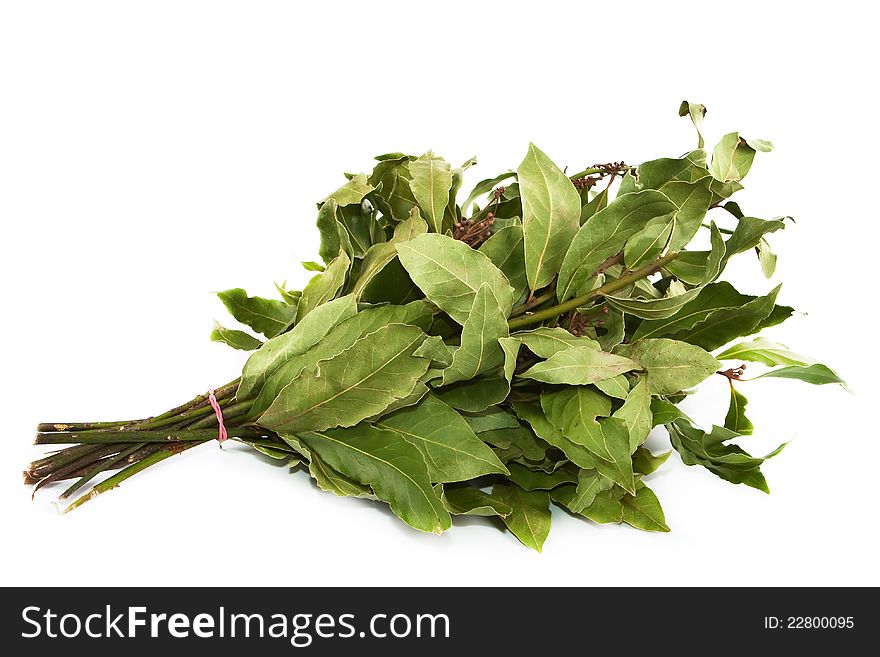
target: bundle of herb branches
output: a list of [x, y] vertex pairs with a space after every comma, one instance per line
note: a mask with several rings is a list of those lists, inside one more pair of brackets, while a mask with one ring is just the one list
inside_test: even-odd
[[[787, 320], [793, 309], [776, 303], [779, 287], [763, 295], [748, 295], [720, 278], [730, 257], [752, 252], [768, 278], [776, 264], [766, 236], [786, 227], [786, 218], [756, 219], [731, 201], [758, 152], [770, 151], [770, 143], [727, 133], [708, 155], [700, 131], [705, 107], [685, 102], [679, 111], [697, 126], [699, 148], [681, 157], [652, 160], [633, 167], [620, 162], [595, 165], [570, 177], [532, 144], [518, 169], [479, 182], [459, 205], [463, 175], [474, 159], [455, 169], [430, 152], [418, 157], [396, 153], [380, 156], [371, 174], [347, 175], [347, 182], [318, 205], [321, 264], [304, 263], [318, 272], [300, 293], [279, 286], [280, 300], [251, 297], [239, 288], [219, 294], [234, 318], [267, 339], [217, 325], [211, 338], [252, 353], [237, 380], [215, 391], [230, 438], [309, 473], [325, 492], [379, 499], [412, 528], [438, 533], [450, 528], [452, 514], [496, 516], [528, 547], [540, 550], [551, 526], [551, 502], [598, 523], [624, 523], [648, 531], [668, 531], [661, 506], [645, 480], [670, 454], [654, 454], [643, 445], [652, 428], [662, 424], [685, 465], [700, 465], [722, 479], [768, 491], [760, 466], [768, 456], [751, 456], [740, 444], [752, 431], [741, 386], [745, 360], [771, 367], [760, 376], [799, 379], [813, 384], [843, 383], [832, 370], [762, 338], [735, 341]], [[206, 393], [161, 415], [132, 421], [40, 424], [36, 444], [73, 444], [30, 464], [24, 478], [36, 487], [63, 480], [74, 480], [62, 494], [72, 509], [168, 457], [218, 438], [218, 418]], [[730, 380], [730, 405], [726, 417], [708, 431], [696, 426], [677, 406], [697, 385], [715, 374]]]

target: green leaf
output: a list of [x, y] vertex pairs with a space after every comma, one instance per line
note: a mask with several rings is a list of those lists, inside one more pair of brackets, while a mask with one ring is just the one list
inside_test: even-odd
[[520, 225], [511, 225], [497, 231], [485, 242], [479, 247], [479, 251], [483, 253], [504, 273], [514, 290], [513, 298], [517, 300], [523, 297], [528, 287], [525, 264], [523, 229]]
[[623, 507], [623, 521], [635, 528], [647, 531], [668, 532], [669, 529], [665, 522], [665, 517], [658, 499], [651, 489], [639, 481], [635, 495], [624, 495], [620, 501]]
[[573, 240], [569, 239], [570, 244], [559, 269], [557, 296], [561, 302], [577, 295], [582, 287], [604, 261], [622, 250], [627, 240], [644, 228], [650, 220], [675, 212], [678, 208], [663, 194], [655, 190], [646, 190], [619, 196], [605, 208], [594, 215], [582, 225]]
[[651, 474], [659, 468], [668, 458], [672, 452], [670, 450], [655, 456], [651, 451], [644, 447], [638, 447], [633, 455], [633, 467], [635, 472], [645, 475]]
[[276, 283], [275, 285], [276, 289], [284, 302], [292, 306], [297, 306], [302, 295], [301, 291], [291, 290], [286, 290], [286, 282], [280, 285]]
[[616, 417], [599, 419], [603, 444], [610, 454], [611, 459], [600, 458], [596, 460], [595, 467], [600, 474], [613, 481], [629, 492], [635, 492], [635, 482], [629, 446], [630, 440], [629, 430], [625, 421]]
[[478, 375], [502, 366], [504, 362], [504, 355], [498, 338], [508, 337], [507, 313], [500, 307], [497, 299], [488, 284], [483, 283], [477, 293], [470, 314], [464, 324], [461, 335], [461, 345], [454, 351], [451, 365], [443, 372], [442, 385], [468, 380]]
[[773, 253], [767, 240], [762, 237], [755, 249], [762, 271], [766, 278], [771, 278], [775, 272], [777, 260], [777, 256]]
[[661, 158], [644, 162], [638, 166], [638, 184], [635, 189], [654, 189], [658, 190], [672, 182], [694, 183], [707, 178], [711, 179], [710, 174], [706, 166], [706, 153], [701, 149], [697, 149], [680, 158]]
[[493, 487], [492, 494], [500, 499], [512, 509], [511, 513], [502, 519], [505, 525], [524, 545], [539, 552], [550, 531], [551, 523], [551, 515], [549, 507], [549, 494], [545, 491], [526, 492], [518, 487], [504, 484], [497, 484]]
[[258, 418], [259, 425], [277, 432], [318, 431], [329, 428], [351, 426], [382, 411], [395, 401], [412, 393], [419, 379], [428, 368], [429, 360], [411, 356], [424, 339], [424, 333], [419, 328], [401, 324], [391, 324], [363, 337], [343, 352], [319, 363], [314, 370], [306, 370], [283, 387], [274, 401]]
[[630, 391], [629, 382], [624, 374], [608, 379], [599, 381], [594, 384], [600, 391], [611, 397], [622, 400], [626, 399]]
[[713, 177], [720, 182], [732, 181], [737, 182], [743, 179], [750, 169], [754, 159], [755, 150], [735, 132], [724, 135], [714, 149], [709, 169]]
[[506, 180], [516, 177], [516, 172], [509, 171], [498, 175], [497, 177], [482, 180], [475, 185], [462, 206], [465, 209], [469, 208], [474, 201], [481, 196], [490, 192]]
[[309, 457], [309, 472], [318, 487], [325, 492], [329, 492], [341, 497], [351, 496], [356, 497], [373, 497], [372, 490], [367, 486], [362, 485], [353, 479], [337, 471], [327, 464], [317, 452], [311, 451]]
[[514, 429], [503, 429], [484, 432], [480, 434], [480, 438], [486, 442], [497, 447], [513, 447], [519, 450], [522, 456], [532, 462], [538, 462], [545, 458], [548, 445], [537, 437], [535, 433], [526, 426], [519, 425]]
[[584, 516], [594, 522], [603, 524], [608, 523], [620, 523], [623, 519], [623, 509], [620, 500], [622, 491], [617, 488], [611, 488], [598, 492], [591, 503], [579, 511], [575, 511], [572, 507], [579, 508], [577, 494], [575, 486], [565, 486], [554, 489], [551, 493], [552, 500], [574, 512]]
[[688, 244], [698, 231], [704, 220], [712, 201], [712, 192], [710, 188], [711, 178], [706, 177], [693, 182], [681, 180], [672, 180], [660, 186], [659, 190], [669, 198], [677, 208], [675, 213], [672, 234], [669, 240], [669, 250], [677, 250]]
[[581, 469], [578, 474], [577, 483], [574, 496], [570, 499], [566, 505], [573, 513], [580, 513], [592, 504], [599, 493], [609, 490], [614, 484], [612, 480], [601, 475], [598, 471]]
[[766, 460], [776, 455], [784, 448], [784, 444], [764, 457], [753, 457], [736, 445], [725, 443], [736, 438], [740, 435], [722, 427], [715, 426], [709, 434], [695, 427], [685, 419], [678, 419], [666, 425], [672, 444], [686, 465], [701, 465], [717, 476], [733, 483], [741, 483], [769, 493], [769, 489], [763, 476], [760, 471], [760, 465]]
[[716, 311], [722, 309], [737, 309], [757, 298], [750, 296], [742, 295], [729, 283], [723, 281], [707, 285], [702, 289], [697, 297], [683, 306], [680, 310], [670, 317], [658, 320], [647, 320], [642, 322], [633, 335], [633, 341], [645, 338], [654, 338], [668, 336], [691, 329], [704, 321]]
[[540, 405], [527, 402], [515, 402], [513, 406], [517, 416], [529, 424], [537, 436], [551, 445], [562, 451], [569, 460], [580, 468], [589, 469], [595, 468], [597, 460], [593, 453], [589, 449], [570, 440], [547, 419]]
[[493, 406], [479, 413], [466, 413], [462, 414], [462, 418], [467, 422], [473, 432], [478, 434], [487, 431], [503, 429], [518, 428], [520, 425], [515, 416], [506, 410], [498, 406]]
[[651, 396], [647, 379], [641, 379], [628, 394], [624, 403], [614, 414], [615, 417], [625, 421], [629, 432], [629, 452], [633, 453], [647, 438], [653, 425], [653, 418], [651, 410]]
[[470, 313], [477, 292], [483, 283], [488, 284], [506, 315], [510, 312], [513, 302], [513, 291], [506, 277], [487, 256], [461, 242], [446, 236], [428, 233], [421, 235], [410, 241], [396, 245], [401, 262], [415, 283], [429, 299], [448, 314], [459, 324], [464, 324]]
[[270, 375], [291, 357], [301, 354], [317, 343], [340, 322], [356, 314], [357, 308], [354, 298], [349, 295], [321, 305], [302, 322], [296, 324], [292, 330], [268, 341], [248, 359], [243, 369], [242, 378], [236, 396], [239, 401], [253, 398]]
[[246, 351], [252, 351], [259, 348], [263, 344], [260, 340], [245, 332], [238, 330], [227, 329], [215, 321], [214, 326], [210, 336], [211, 341], [224, 343], [233, 348]]
[[413, 195], [424, 213], [428, 224], [434, 233], [444, 233], [443, 219], [453, 181], [452, 173], [448, 163], [429, 151], [417, 159], [409, 163], [409, 170], [411, 177], [409, 184]]
[[351, 291], [359, 299], [364, 291], [389, 264], [397, 258], [396, 244], [406, 242], [428, 231], [428, 227], [418, 210], [414, 207], [409, 217], [395, 227], [393, 237], [387, 242], [381, 242], [370, 247], [364, 257], [357, 278]]
[[330, 200], [335, 201], [338, 207], [342, 207], [361, 203], [368, 194], [373, 191], [374, 187], [369, 183], [366, 175], [362, 174], [357, 174], [342, 186], [324, 199], [324, 203]]
[[808, 366], [793, 366], [783, 367], [763, 374], [751, 380], [769, 377], [794, 379], [817, 385], [831, 384], [835, 383], [846, 387], [845, 382], [832, 370], [824, 365], [816, 363]]
[[527, 154], [517, 170], [520, 196], [522, 200], [525, 262], [528, 284], [532, 290], [541, 289], [553, 280], [578, 229], [581, 207], [579, 194], [569, 178], [534, 144], [530, 144]]
[[457, 412], [429, 393], [417, 404], [384, 417], [377, 422], [376, 426], [396, 432], [401, 438], [414, 445], [422, 454], [427, 465], [429, 479], [433, 482], [451, 482], [469, 480], [483, 475], [496, 473], [507, 474], [507, 470], [487, 445], [477, 437], [468, 425]]
[[560, 485], [567, 483], [574, 483], [579, 480], [576, 474], [564, 469], [557, 470], [552, 473], [548, 473], [532, 470], [522, 465], [512, 463], [509, 467], [510, 473], [507, 478], [525, 491], [544, 490], [550, 490]]
[[269, 338], [275, 337], [283, 331], [293, 322], [296, 312], [296, 308], [283, 302], [259, 297], [249, 297], [243, 288], [234, 288], [217, 294], [231, 315], [238, 321], [250, 327], [255, 331]]
[[312, 452], [316, 453], [334, 469], [362, 484], [371, 487], [377, 497], [388, 503], [394, 513], [414, 528], [427, 532], [441, 533], [451, 526], [451, 518], [431, 487], [425, 464], [419, 451], [409, 443], [399, 440], [396, 434], [363, 423], [353, 428], [306, 433], [300, 436]]
[[596, 350], [600, 349], [599, 343], [589, 338], [575, 336], [564, 329], [559, 327], [541, 327], [526, 331], [518, 331], [510, 337], [519, 341], [540, 358], [550, 358], [560, 352], [571, 348], [582, 347]]
[[409, 163], [414, 157], [395, 152], [387, 157], [381, 156], [375, 159], [379, 161], [367, 181], [377, 189], [369, 197], [375, 200], [380, 210], [386, 218], [392, 221], [403, 221], [410, 213], [416, 202], [412, 194], [409, 184], [411, 176], [409, 169]]
[[624, 340], [626, 332], [625, 322], [623, 313], [613, 309], [605, 316], [603, 325], [604, 333], [597, 336], [597, 340], [602, 350], [606, 351], [610, 351]]
[[651, 398], [652, 426], [664, 425], [680, 418], [688, 419], [686, 415], [680, 411], [678, 407], [674, 404], [665, 399], [657, 398]]
[[741, 217], [733, 233], [725, 243], [726, 249], [725, 264], [733, 255], [747, 251], [758, 246], [766, 235], [785, 228], [784, 217], [771, 220], [767, 220], [751, 217]]
[[510, 381], [503, 374], [499, 372], [437, 389], [437, 394], [440, 399], [457, 410], [469, 412], [479, 412], [504, 401], [510, 391]]
[[620, 345], [614, 349], [616, 353], [636, 361], [647, 371], [647, 383], [652, 393], [661, 395], [674, 393], [697, 385], [719, 369], [720, 363], [706, 351], [697, 346], [680, 341], [663, 338], [657, 339], [643, 339], [631, 344]]
[[624, 262], [627, 268], [633, 270], [660, 256], [668, 243], [674, 226], [674, 221], [662, 219], [651, 222], [627, 241], [624, 250]]
[[432, 362], [432, 364], [447, 367], [452, 363], [453, 354], [452, 350], [443, 340], [440, 336], [429, 336], [417, 350], [415, 351], [413, 355], [425, 358], [429, 358]]
[[739, 343], [728, 348], [715, 357], [720, 360], [742, 360], [761, 363], [771, 367], [782, 365], [809, 365], [813, 363], [811, 359], [791, 351], [784, 345], [759, 337], [752, 341]]
[[[248, 414], [248, 418], [256, 418], [270, 406], [284, 387], [304, 371], [314, 369], [319, 362], [336, 356], [350, 347], [361, 338], [385, 326], [392, 324], [408, 324], [425, 329], [430, 322], [432, 314], [432, 308], [425, 301], [418, 301], [402, 306], [388, 305], [364, 310], [342, 321], [316, 344], [303, 353], [292, 355], [276, 368], [262, 386]], [[424, 342], [412, 355], [427, 357]]]
[[567, 386], [565, 387], [545, 390], [541, 395], [541, 406], [547, 419], [555, 428], [563, 433], [569, 440], [586, 447], [594, 454], [606, 460], [612, 460], [613, 456], [605, 442], [605, 438], [596, 417], [608, 417], [611, 413], [611, 403], [609, 399], [597, 391], [585, 386]]
[[316, 223], [320, 234], [320, 240], [319, 255], [326, 264], [337, 257], [340, 250], [346, 250], [348, 254], [352, 254], [350, 243], [346, 232], [344, 228], [337, 219], [337, 213], [338, 205], [335, 200], [330, 199], [320, 206]]
[[309, 313], [319, 306], [334, 298], [343, 287], [351, 262], [347, 254], [341, 250], [338, 256], [329, 263], [325, 271], [312, 278], [305, 288], [297, 308], [297, 322], [301, 321]]
[[310, 271], [317, 272], [321, 272], [325, 271], [325, 267], [316, 262], [310, 261], [302, 261], [301, 264], [305, 270]]
[[731, 383], [730, 389], [731, 397], [724, 425], [726, 429], [733, 431], [740, 435], [751, 435], [754, 428], [752, 422], [745, 416], [745, 411], [748, 401], [745, 396], [735, 389]]
[[678, 340], [683, 340], [708, 350], [716, 349], [739, 337], [755, 333], [762, 328], [762, 321], [769, 317], [775, 308], [775, 301], [781, 286], [778, 286], [765, 296], [755, 297], [738, 307], [721, 308], [710, 313], [699, 323], [689, 328], [674, 332], [671, 336]]
[[581, 346], [571, 348], [558, 352], [548, 359], [533, 366], [519, 376], [548, 383], [575, 385], [585, 385], [613, 377], [632, 370], [640, 368], [639, 364], [628, 358]]
[[663, 297], [656, 299], [645, 299], [629, 298], [613, 295], [606, 295], [605, 299], [609, 305], [623, 312], [648, 320], [658, 320], [671, 317], [677, 313], [687, 304], [697, 297], [701, 293], [701, 288], [695, 288], [669, 297]]
[[441, 487], [439, 494], [444, 506], [451, 514], [458, 515], [491, 516], [505, 517], [510, 515], [513, 509], [497, 495], [488, 493], [470, 486], [459, 486], [457, 487]]
[[702, 122], [706, 114], [706, 109], [705, 105], [690, 102], [685, 100], [681, 104], [679, 108], [679, 116], [689, 116], [698, 134], [698, 148], [702, 149], [704, 146], [704, 140], [701, 131]]

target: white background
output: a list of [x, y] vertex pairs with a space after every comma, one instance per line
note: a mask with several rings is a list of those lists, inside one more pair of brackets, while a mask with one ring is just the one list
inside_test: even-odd
[[[877, 242], [876, 14], [870, 3], [568, 3], [214, 2], [7, 2], [0, 12], [0, 267], [2, 271], [2, 408], [0, 584], [214, 585], [765, 584], [878, 585], [876, 284]], [[770, 379], [741, 386], [758, 430], [750, 442], [757, 453], [792, 439], [786, 451], [764, 467], [773, 495], [726, 483], [673, 457], [652, 480], [673, 531], [663, 536], [615, 526], [598, 527], [558, 512], [542, 555], [529, 551], [484, 519], [462, 521], [442, 537], [418, 534], [373, 503], [320, 493], [304, 472], [292, 474], [239, 447], [202, 446], [146, 472], [73, 514], [58, 516], [50, 500], [62, 489], [43, 490], [33, 503], [19, 473], [38, 452], [30, 443], [36, 422], [138, 417], [162, 410], [235, 377], [246, 355], [208, 341], [212, 318], [226, 320], [213, 291], [239, 286], [271, 296], [275, 280], [300, 285], [308, 278], [297, 262], [316, 258], [315, 202], [342, 183], [342, 171], [370, 170], [372, 155], [397, 150], [419, 153], [431, 147], [456, 164], [477, 153], [469, 183], [518, 164], [530, 139], [571, 170], [600, 161], [676, 156], [696, 145], [692, 127], [675, 113], [683, 97], [709, 106], [705, 131], [710, 146], [726, 131], [774, 141], [776, 152], [760, 155], [738, 199], [747, 213], [766, 218], [790, 213], [798, 223], [771, 237], [779, 258], [780, 301], [805, 312], [768, 334], [837, 368], [855, 392]], [[704, 424], [724, 417], [725, 381], [717, 376], [688, 408]], [[772, 288], [745, 253], [727, 273], [744, 292], [763, 293]], [[669, 442], [660, 434], [650, 444], [658, 449]]]

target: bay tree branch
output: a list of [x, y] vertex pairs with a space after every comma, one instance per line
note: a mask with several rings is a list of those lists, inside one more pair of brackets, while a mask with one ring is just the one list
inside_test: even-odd
[[678, 257], [678, 252], [671, 252], [640, 268], [626, 274], [595, 289], [588, 293], [551, 307], [536, 312], [511, 319], [508, 323], [510, 329], [514, 330], [554, 318], [560, 315], [578, 308], [594, 300], [622, 289], [657, 272], [663, 267]]

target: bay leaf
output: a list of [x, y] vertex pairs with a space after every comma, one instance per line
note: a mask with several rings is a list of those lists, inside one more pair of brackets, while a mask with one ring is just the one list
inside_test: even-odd
[[833, 370], [822, 364], [816, 363], [808, 366], [799, 366], [795, 365], [784, 367], [767, 372], [755, 378], [756, 379], [769, 377], [795, 379], [816, 385], [833, 384], [839, 384], [846, 388], [845, 382]]
[[503, 182], [511, 178], [515, 178], [517, 174], [512, 171], [507, 171], [495, 177], [482, 180], [475, 185], [465, 201], [462, 205], [463, 209], [467, 210], [476, 199], [490, 192], [497, 187]]
[[545, 361], [536, 364], [519, 376], [548, 383], [575, 385], [584, 385], [611, 378], [623, 373], [640, 368], [639, 364], [630, 359], [617, 354], [599, 351], [589, 347], [572, 347], [555, 354]]
[[342, 207], [356, 204], [360, 204], [363, 200], [374, 188], [369, 182], [366, 174], [356, 174], [343, 185], [324, 199], [324, 204], [329, 200], [335, 201], [338, 207]]
[[673, 213], [678, 209], [662, 192], [654, 190], [644, 190], [619, 196], [604, 209], [596, 213], [581, 226], [570, 245], [559, 268], [557, 287], [557, 299], [564, 301], [577, 295], [584, 283], [595, 274], [597, 268], [607, 259], [622, 250], [627, 240], [644, 228], [652, 219]]
[[570, 499], [566, 505], [573, 513], [580, 513], [592, 504], [598, 494], [611, 488], [615, 484], [612, 480], [602, 475], [597, 470], [587, 470], [581, 469], [578, 474], [577, 483], [574, 496]]
[[301, 439], [311, 451], [336, 470], [365, 486], [370, 486], [377, 497], [388, 503], [394, 513], [412, 527], [427, 532], [441, 533], [451, 526], [451, 520], [448, 513], [432, 489], [420, 451], [406, 441], [402, 441], [393, 433], [364, 423], [355, 427], [299, 434]]
[[628, 394], [623, 405], [612, 415], [625, 421], [629, 432], [629, 443], [630, 453], [634, 452], [647, 438], [653, 426], [653, 418], [651, 408], [651, 396], [647, 379], [642, 377]]
[[320, 306], [300, 323], [296, 324], [291, 330], [268, 341], [250, 357], [244, 366], [240, 384], [236, 396], [239, 401], [250, 399], [258, 393], [263, 384], [272, 373], [291, 357], [303, 353], [318, 342], [339, 323], [356, 314], [357, 308], [356, 302], [350, 294]]
[[555, 276], [578, 229], [581, 206], [580, 197], [571, 180], [534, 144], [530, 144], [527, 154], [517, 170], [517, 174], [521, 199], [524, 237], [524, 252], [528, 285], [533, 290], [537, 290], [549, 284]]
[[485, 254], [506, 277], [513, 288], [513, 297], [516, 301], [523, 297], [528, 287], [525, 264], [524, 241], [522, 226], [514, 224], [498, 230], [479, 247], [479, 251]]
[[492, 494], [500, 499], [512, 509], [510, 514], [502, 518], [508, 529], [526, 546], [540, 552], [550, 530], [551, 524], [551, 515], [549, 507], [549, 494], [545, 491], [539, 491], [527, 492], [516, 486], [504, 484], [497, 484], [493, 487]]
[[686, 304], [672, 316], [656, 320], [644, 320], [638, 327], [633, 335], [633, 341], [645, 338], [656, 338], [675, 334], [692, 328], [708, 318], [711, 314], [720, 309], [735, 309], [756, 298], [740, 294], [730, 283], [722, 281], [717, 283], [711, 283], [702, 288], [697, 296]]
[[596, 467], [597, 459], [591, 450], [569, 439], [548, 420], [539, 404], [526, 402], [514, 402], [513, 407], [518, 417], [529, 424], [537, 436], [551, 445], [562, 451], [569, 460], [580, 468], [591, 469]]
[[293, 322], [297, 311], [295, 307], [280, 301], [258, 297], [249, 297], [243, 288], [235, 288], [217, 293], [218, 297], [230, 313], [236, 320], [269, 338], [275, 337], [284, 331]]
[[469, 315], [462, 328], [460, 347], [454, 350], [450, 366], [443, 371], [442, 385], [473, 379], [478, 375], [502, 366], [504, 362], [504, 355], [498, 338], [508, 337], [507, 313], [500, 307], [498, 300], [488, 284], [484, 283], [477, 292]]
[[[425, 301], [421, 300], [403, 306], [389, 305], [366, 309], [340, 322], [316, 344], [308, 348], [303, 354], [290, 354], [284, 362], [276, 366], [262, 385], [248, 414], [248, 418], [256, 418], [272, 404], [283, 388], [307, 369], [314, 369], [319, 362], [336, 356], [349, 348], [362, 338], [390, 324], [408, 324], [425, 329], [430, 322], [433, 310]], [[424, 356], [424, 343], [412, 354], [416, 356]]]
[[297, 307], [297, 322], [301, 321], [310, 312], [319, 306], [334, 298], [344, 285], [351, 261], [345, 251], [340, 250], [339, 255], [329, 263], [325, 271], [314, 276], [303, 290], [302, 296]]
[[647, 320], [658, 320], [671, 317], [677, 313], [687, 304], [696, 298], [701, 292], [701, 288], [694, 288], [673, 296], [650, 299], [629, 298], [616, 295], [606, 295], [605, 299], [610, 306], [628, 314]]
[[624, 250], [624, 263], [628, 269], [634, 270], [659, 257], [667, 246], [675, 224], [673, 214], [669, 219], [661, 218], [650, 222], [626, 242]]
[[372, 245], [366, 252], [351, 291], [358, 299], [370, 284], [397, 256], [396, 244], [406, 242], [428, 231], [428, 226], [419, 213], [418, 208], [414, 207], [409, 217], [395, 226], [394, 233], [389, 241]]
[[421, 235], [410, 241], [396, 245], [400, 260], [414, 282], [428, 298], [460, 324], [464, 324], [470, 312], [476, 294], [482, 284], [486, 283], [494, 293], [507, 317], [513, 304], [513, 291], [507, 279], [486, 255], [451, 237], [429, 233]]
[[501, 497], [493, 493], [487, 493], [477, 488], [469, 486], [461, 486], [451, 487], [442, 487], [438, 494], [444, 506], [451, 514], [458, 515], [491, 516], [505, 517], [511, 515], [512, 507], [501, 499]]
[[625, 400], [630, 391], [629, 382], [625, 375], [619, 375], [614, 377], [597, 382], [593, 385], [602, 392], [611, 397], [618, 399]]
[[404, 440], [414, 445], [422, 454], [427, 465], [429, 479], [433, 482], [451, 482], [469, 480], [483, 475], [496, 473], [507, 474], [507, 470], [487, 445], [477, 437], [465, 421], [457, 412], [429, 393], [417, 404], [383, 417], [376, 422], [376, 426], [395, 432]]
[[562, 351], [575, 347], [584, 347], [599, 350], [600, 346], [597, 342], [589, 338], [575, 336], [561, 327], [540, 327], [526, 331], [519, 331], [510, 336], [523, 344], [536, 355], [541, 358], [549, 358]]
[[343, 352], [319, 363], [314, 370], [306, 370], [283, 387], [274, 401], [258, 418], [259, 425], [277, 432], [319, 431], [330, 428], [351, 426], [384, 410], [389, 404], [410, 394], [428, 367], [429, 360], [411, 356], [424, 339], [424, 333], [416, 327], [402, 324], [390, 324], [360, 339]]
[[655, 456], [650, 450], [642, 446], [637, 448], [633, 455], [633, 467], [635, 472], [644, 475], [649, 475], [658, 469], [668, 458], [672, 454], [671, 450]]
[[620, 499], [623, 509], [622, 521], [631, 526], [645, 531], [668, 532], [670, 528], [666, 525], [665, 517], [659, 502], [653, 491], [640, 481], [634, 495], [625, 495]]
[[740, 435], [751, 435], [754, 428], [752, 422], [745, 416], [745, 410], [748, 402], [745, 396], [743, 395], [731, 384], [730, 389], [731, 397], [724, 423], [725, 428], [735, 432]]
[[239, 350], [248, 351], [252, 351], [260, 348], [263, 343], [255, 337], [243, 331], [230, 329], [226, 328], [215, 321], [210, 337], [211, 341], [224, 343], [229, 346]]
[[686, 342], [664, 338], [642, 339], [630, 344], [620, 345], [614, 349], [616, 353], [636, 361], [647, 371], [647, 384], [653, 394], [671, 394], [697, 385], [720, 368], [720, 363], [702, 348]]
[[755, 150], [735, 132], [724, 135], [713, 150], [712, 158], [709, 168], [710, 172], [715, 179], [721, 182], [733, 181], [737, 182], [743, 179], [750, 169], [754, 160]]
[[492, 406], [482, 412], [474, 413], [462, 413], [461, 416], [468, 424], [473, 431], [478, 434], [482, 432], [500, 429], [516, 428], [520, 426], [515, 416], [505, 409], [499, 406]]
[[449, 165], [443, 158], [436, 157], [430, 150], [418, 158], [410, 162], [408, 166], [411, 177], [409, 184], [413, 196], [424, 213], [426, 221], [434, 233], [444, 233], [443, 219], [453, 181], [452, 171]]
[[552, 473], [548, 473], [541, 471], [533, 470], [519, 464], [513, 463], [509, 465], [509, 472], [508, 479], [524, 490], [526, 491], [543, 490], [550, 490], [560, 485], [567, 483], [574, 483], [578, 481], [577, 474], [565, 469], [559, 469]]

